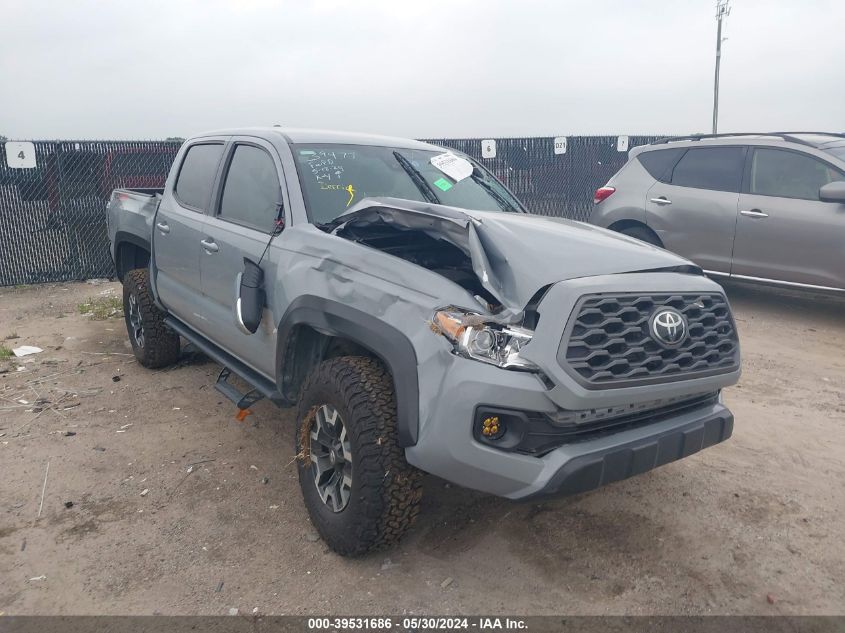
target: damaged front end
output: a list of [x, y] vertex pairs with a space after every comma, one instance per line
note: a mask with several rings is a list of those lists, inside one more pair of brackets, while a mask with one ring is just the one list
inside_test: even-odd
[[[477, 305], [447, 306], [431, 316], [431, 328], [451, 341], [456, 354], [503, 368], [534, 371], [538, 367], [520, 353], [532, 340], [539, 318], [538, 306], [543, 297], [556, 282], [582, 277], [635, 272], [675, 272], [701, 274], [700, 269], [671, 253], [607, 231], [579, 223], [518, 213], [468, 211], [454, 207], [394, 198], [367, 198], [329, 224], [320, 227], [334, 235], [397, 257], [436, 273], [458, 285], [475, 298]], [[568, 315], [561, 314], [556, 317], [562, 322]]]
[[338, 236], [393, 255], [437, 273], [458, 284], [475, 296], [483, 309], [510, 323], [517, 322], [526, 306], [545, 288], [557, 282], [582, 277], [639, 272], [677, 272], [702, 275], [701, 269], [681, 257], [631, 238], [589, 225], [557, 218], [510, 212], [473, 211], [448, 206], [394, 198], [366, 198], [322, 228]]

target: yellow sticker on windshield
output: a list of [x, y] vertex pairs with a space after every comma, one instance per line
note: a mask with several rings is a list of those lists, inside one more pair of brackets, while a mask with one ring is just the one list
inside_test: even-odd
[[351, 203], [354, 197], [354, 195], [356, 191], [351, 184], [346, 187], [345, 191], [349, 194], [349, 199], [347, 202], [346, 207], [348, 207]]

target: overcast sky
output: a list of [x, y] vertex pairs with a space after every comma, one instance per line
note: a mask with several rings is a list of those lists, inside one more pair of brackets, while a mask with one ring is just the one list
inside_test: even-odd
[[[570, 1], [498, 0], [348, 0], [114, 1], [0, 0], [3, 31], [0, 43], [0, 133], [12, 138], [164, 138], [229, 126], [276, 124], [365, 131], [413, 137], [478, 137], [709, 132], [711, 120], [716, 20], [713, 0]], [[842, 61], [843, 0], [734, 0], [724, 33], [719, 131], [804, 129], [845, 131], [845, 72]]]

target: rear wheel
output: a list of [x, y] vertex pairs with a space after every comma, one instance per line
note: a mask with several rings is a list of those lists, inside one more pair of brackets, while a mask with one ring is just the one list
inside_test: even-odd
[[629, 236], [640, 240], [652, 245], [664, 248], [663, 244], [658, 236], [649, 228], [642, 226], [632, 226], [621, 229], [619, 232]]
[[126, 273], [123, 280], [123, 306], [127, 330], [134, 355], [140, 364], [149, 368], [161, 368], [173, 364], [178, 360], [180, 352], [180, 343], [179, 336], [164, 324], [165, 314], [157, 308], [149, 291], [148, 276], [148, 269], [133, 269]]
[[296, 443], [299, 480], [305, 504], [312, 522], [323, 539], [335, 552], [345, 556], [355, 556], [395, 543], [411, 526], [418, 513], [421, 494], [421, 473], [406, 462], [403, 449], [398, 444], [395, 397], [391, 377], [378, 361], [367, 357], [349, 356], [325, 360], [307, 378], [301, 392], [298, 408]]

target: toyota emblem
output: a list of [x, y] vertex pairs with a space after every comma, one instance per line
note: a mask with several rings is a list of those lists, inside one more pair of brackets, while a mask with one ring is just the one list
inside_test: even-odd
[[675, 347], [681, 344], [687, 337], [688, 331], [686, 319], [680, 312], [672, 308], [665, 308], [654, 313], [651, 320], [650, 327], [653, 338], [665, 347]]

